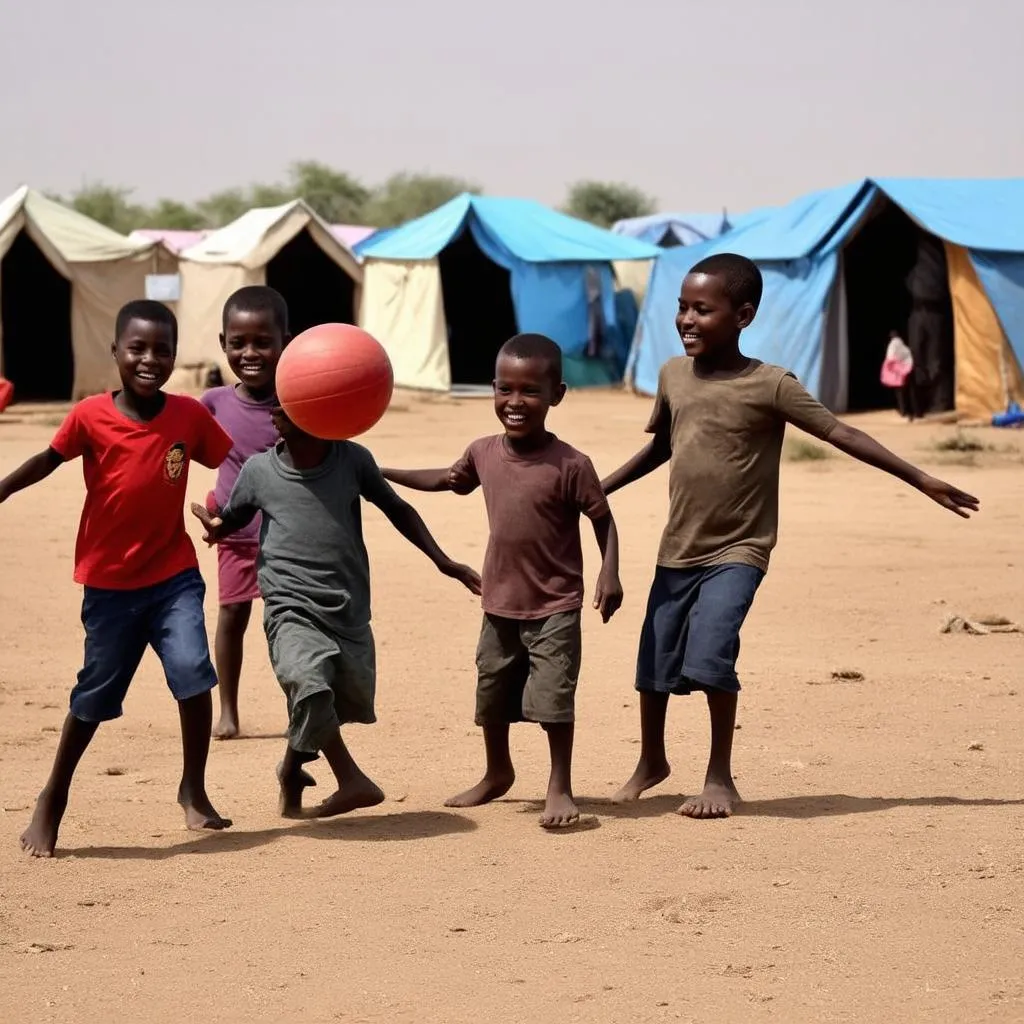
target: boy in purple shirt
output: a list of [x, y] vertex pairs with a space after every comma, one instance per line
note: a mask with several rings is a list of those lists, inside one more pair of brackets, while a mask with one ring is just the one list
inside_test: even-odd
[[[240, 383], [214, 388], [202, 394], [201, 401], [233, 439], [232, 451], [219, 470], [214, 491], [207, 497], [207, 508], [215, 514], [225, 507], [244, 462], [253, 455], [271, 449], [279, 438], [270, 415], [275, 405], [275, 371], [282, 352], [289, 339], [287, 306], [281, 294], [266, 286], [249, 286], [236, 291], [225, 303], [220, 342], [230, 368]], [[260, 597], [256, 571], [260, 524], [259, 515], [248, 525], [218, 544], [219, 610], [215, 643], [215, 656], [221, 707], [220, 718], [212, 733], [217, 739], [231, 739], [239, 735], [238, 692], [243, 656], [243, 640], [250, 618], [253, 599]]]
[[475, 441], [450, 469], [413, 471], [381, 470], [386, 479], [419, 490], [468, 494], [479, 486], [483, 489], [490, 531], [482, 576], [483, 623], [477, 653], [476, 724], [483, 727], [487, 770], [478, 785], [447, 800], [446, 806], [465, 807], [486, 803], [507, 793], [516, 778], [509, 750], [509, 723], [524, 720], [541, 723], [549, 738], [551, 771], [541, 826], [551, 828], [572, 825], [580, 818], [571, 787], [571, 762], [574, 733], [574, 697], [581, 659], [580, 613], [584, 599], [579, 514], [591, 519], [603, 560], [594, 602], [606, 623], [623, 602], [618, 573], [618, 544], [614, 521], [593, 465], [587, 457], [546, 430], [546, 415], [565, 395], [560, 347], [542, 335], [522, 334], [505, 343], [497, 356], [494, 409], [506, 432]]

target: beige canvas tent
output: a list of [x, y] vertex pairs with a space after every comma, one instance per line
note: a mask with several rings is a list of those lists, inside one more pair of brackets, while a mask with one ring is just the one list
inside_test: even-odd
[[117, 310], [125, 303], [144, 296], [147, 273], [173, 273], [176, 261], [166, 248], [151, 241], [133, 241], [24, 186], [0, 203], [0, 373], [13, 383], [17, 400], [74, 400], [117, 386], [117, 373], [110, 353]]
[[288, 302], [292, 334], [324, 322], [354, 322], [363, 270], [355, 256], [301, 199], [278, 207], [254, 209], [225, 227], [213, 232], [181, 253], [182, 292], [178, 310], [180, 329], [177, 378], [181, 384], [189, 374], [194, 382], [209, 366], [226, 367], [218, 340], [224, 303], [236, 289], [249, 285], [268, 285], [278, 290]]

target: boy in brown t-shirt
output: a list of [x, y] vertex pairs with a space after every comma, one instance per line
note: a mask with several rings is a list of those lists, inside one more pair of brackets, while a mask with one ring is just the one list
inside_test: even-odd
[[729, 816], [739, 800], [732, 778], [731, 754], [739, 684], [735, 669], [740, 644], [739, 633], [767, 567], [777, 537], [779, 466], [786, 423], [792, 424], [873, 467], [887, 471], [961, 516], [978, 509], [978, 500], [903, 461], [861, 431], [843, 424], [811, 397], [788, 371], [744, 356], [739, 349], [740, 332], [754, 319], [763, 286], [757, 266], [742, 256], [721, 253], [698, 262], [683, 281], [676, 323], [687, 357], [673, 358], [662, 368], [655, 405], [647, 429], [655, 437], [644, 449], [602, 483], [608, 495], [670, 461], [668, 522], [664, 530], [639, 647], [636, 687], [640, 692], [642, 747], [636, 771], [614, 799], [629, 802], [670, 775], [664, 741], [668, 695], [705, 691], [711, 719], [711, 752], [703, 792], [680, 805], [679, 812], [694, 819]]
[[509, 750], [509, 724], [524, 719], [542, 724], [549, 738], [551, 773], [541, 825], [549, 828], [570, 825], [580, 819], [571, 788], [571, 762], [574, 733], [574, 699], [581, 658], [580, 615], [584, 597], [579, 522], [580, 513], [591, 519], [603, 560], [593, 604], [606, 623], [622, 603], [615, 524], [591, 460], [546, 430], [546, 415], [565, 395], [560, 348], [543, 335], [521, 334], [508, 341], [498, 353], [494, 386], [495, 411], [506, 432], [474, 441], [450, 470], [382, 470], [391, 482], [421, 490], [466, 494], [482, 486], [490, 529], [482, 576], [483, 623], [477, 653], [478, 680], [475, 722], [483, 728], [487, 767], [480, 783], [446, 801], [448, 807], [478, 806], [506, 794], [516, 778]]

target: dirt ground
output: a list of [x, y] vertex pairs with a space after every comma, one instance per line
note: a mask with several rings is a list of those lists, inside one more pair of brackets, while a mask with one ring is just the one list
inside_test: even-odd
[[[729, 821], [694, 822], [672, 812], [701, 783], [709, 734], [702, 700], [677, 697], [669, 710], [673, 777], [635, 808], [617, 808], [606, 801], [631, 772], [638, 749], [637, 701], [631, 685], [636, 643], [666, 504], [665, 470], [615, 497], [627, 604], [608, 627], [586, 614], [575, 779], [589, 826], [557, 835], [536, 826], [547, 770], [542, 730], [522, 725], [513, 735], [520, 777], [508, 800], [456, 814], [442, 800], [479, 776], [483, 751], [472, 718], [478, 607], [368, 508], [365, 519], [374, 577], [379, 680], [378, 725], [348, 730], [353, 751], [389, 795], [375, 811], [322, 823], [288, 823], [276, 817], [274, 769], [283, 747], [284, 702], [268, 667], [259, 623], [249, 631], [242, 708], [246, 739], [213, 745], [209, 774], [214, 802], [236, 822], [228, 834], [188, 834], [173, 799], [179, 770], [178, 720], [155, 659], [148, 655], [120, 720], [101, 729], [79, 772], [55, 860], [27, 859], [16, 844], [48, 769], [81, 653], [80, 593], [71, 580], [74, 535], [83, 489], [78, 465], [8, 502], [0, 513], [0, 1021], [177, 1023], [199, 1013], [219, 1022], [434, 1022], [981, 1021], [1024, 1021], [1024, 635], [940, 635], [947, 615], [1024, 617], [1024, 435], [990, 430], [965, 431], [980, 451], [940, 451], [953, 427], [908, 427], [881, 413], [859, 422], [906, 457], [926, 463], [983, 499], [982, 514], [965, 523], [888, 478], [839, 457], [816, 460], [793, 448], [783, 470], [781, 542], [745, 630], [736, 766], [743, 811]], [[497, 429], [489, 402], [402, 396], [367, 441], [380, 462], [407, 466], [448, 464], [471, 438]], [[642, 444], [648, 401], [621, 394], [572, 394], [550, 423], [607, 472]], [[481, 497], [413, 496], [444, 547], [479, 565], [486, 537]], [[48, 444], [56, 414], [22, 418], [17, 407], [0, 418], [0, 473]], [[211, 631], [216, 615], [214, 557], [202, 550]], [[194, 466], [190, 488], [200, 498], [212, 475]], [[593, 539], [586, 538], [589, 587], [597, 569]]]

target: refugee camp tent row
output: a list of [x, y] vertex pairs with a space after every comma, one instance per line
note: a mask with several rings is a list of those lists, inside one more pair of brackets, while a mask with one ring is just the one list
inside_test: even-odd
[[76, 399], [117, 386], [117, 371], [110, 353], [116, 312], [126, 301], [144, 296], [146, 275], [174, 272], [175, 258], [161, 245], [149, 240], [131, 240], [24, 186], [0, 203], [0, 373], [14, 385], [16, 400], [61, 401]]
[[893, 329], [914, 347], [924, 383], [925, 412], [955, 411], [964, 419], [986, 419], [1021, 398], [1024, 355], [1024, 180], [867, 179], [844, 187], [812, 193], [778, 209], [761, 210], [740, 219], [735, 229], [718, 238], [692, 246], [665, 250], [655, 267], [629, 358], [626, 380], [642, 393], [654, 394], [661, 365], [682, 351], [674, 323], [681, 279], [698, 260], [715, 252], [737, 252], [757, 262], [764, 276], [764, 294], [758, 316], [743, 337], [747, 354], [792, 369], [812, 393], [837, 413], [887, 407], [894, 401], [879, 382], [879, 370]]
[[430, 213], [389, 232], [376, 235], [357, 248], [365, 269], [360, 324], [387, 347], [399, 386], [446, 391], [454, 386], [487, 384], [492, 380], [495, 356], [501, 344], [516, 332], [540, 332], [557, 340], [563, 351], [565, 380], [573, 386], [621, 381], [631, 334], [620, 329], [612, 262], [654, 259], [660, 251], [655, 246], [603, 230], [528, 200], [485, 197], [462, 194]]
[[209, 233], [180, 254], [181, 293], [178, 309], [180, 336], [176, 382], [195, 384], [211, 364], [226, 370], [226, 362], [218, 342], [224, 304], [233, 292], [246, 285], [270, 285], [282, 294], [289, 308], [291, 330], [294, 335], [316, 324], [328, 322], [355, 322], [363, 272], [354, 254], [304, 201], [298, 200], [276, 207], [251, 210], [224, 228]]

